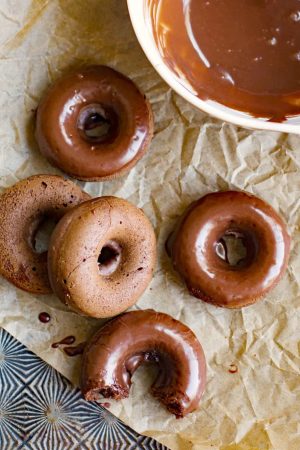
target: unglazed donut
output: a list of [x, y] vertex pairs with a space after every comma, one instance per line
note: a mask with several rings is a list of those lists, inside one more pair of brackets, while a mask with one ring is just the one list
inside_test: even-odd
[[46, 294], [51, 292], [48, 278], [47, 261], [47, 253], [36, 253], [34, 246], [35, 236], [40, 224], [49, 216], [58, 219], [75, 206], [91, 197], [72, 182], [58, 176], [50, 175], [36, 175], [21, 181], [4, 191], [0, 198], [0, 273], [9, 281], [19, 288], [37, 294]]
[[165, 405], [167, 409], [178, 417], [182, 417], [197, 409], [205, 387], [206, 377], [206, 367], [205, 358], [202, 347], [194, 334], [187, 326], [168, 315], [150, 310], [140, 310], [126, 313], [106, 323], [94, 336], [86, 346], [83, 357], [81, 379], [81, 390], [86, 400], [93, 401], [98, 400], [101, 395], [106, 398], [121, 399], [128, 397], [131, 384], [131, 378], [136, 369], [145, 362], [155, 363], [158, 367], [158, 373], [151, 389], [152, 394]]
[[132, 168], [144, 154], [149, 146], [153, 135], [153, 119], [150, 105], [134, 83], [128, 78], [111, 68], [104, 66], [92, 66], [77, 71], [58, 80], [49, 90], [39, 105], [37, 112], [36, 137], [41, 151], [52, 164], [72, 176], [81, 180], [100, 181], [110, 179], [120, 175]]
[[110, 317], [122, 312], [134, 304], [146, 288], [152, 277], [156, 259], [156, 241], [153, 227], [148, 219], [142, 211], [127, 201], [116, 197], [101, 197], [86, 202], [63, 217], [55, 229], [50, 242], [48, 256], [49, 277], [53, 290], [59, 298], [74, 310], [84, 315], [101, 318]]
[[[290, 248], [290, 237], [283, 221], [271, 206], [262, 200], [245, 192], [228, 191], [209, 194], [192, 204], [182, 218], [178, 226], [168, 239], [167, 250], [172, 259], [174, 267], [183, 278], [191, 294], [196, 297], [212, 304], [229, 308], [236, 308], [252, 304], [273, 288], [282, 276], [286, 269], [288, 261]], [[247, 254], [235, 265], [230, 265], [226, 258], [226, 246], [224, 249], [224, 239], [229, 236], [242, 239]], [[219, 246], [223, 246], [223, 256], [219, 251]]]

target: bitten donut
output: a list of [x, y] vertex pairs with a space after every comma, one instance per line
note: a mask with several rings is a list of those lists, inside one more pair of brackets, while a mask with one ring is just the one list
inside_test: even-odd
[[81, 390], [86, 400], [92, 401], [99, 400], [100, 396], [119, 400], [128, 397], [131, 384], [131, 378], [136, 369], [142, 364], [148, 362], [157, 364], [158, 370], [157, 376], [151, 388], [152, 394], [165, 405], [167, 409], [178, 417], [182, 417], [198, 408], [206, 383], [206, 366], [204, 352], [194, 333], [185, 325], [166, 314], [158, 313], [153, 310], [140, 310], [126, 313], [106, 323], [94, 336], [86, 346], [83, 357], [81, 377]]
[[[209, 194], [205, 196], [191, 205], [175, 230], [168, 239], [167, 250], [172, 259], [174, 267], [183, 278], [191, 294], [196, 297], [212, 304], [229, 308], [236, 308], [252, 304], [273, 288], [282, 276], [286, 269], [288, 261], [290, 248], [290, 238], [285, 224], [272, 207], [259, 198], [244, 192], [228, 191]], [[230, 263], [227, 253], [226, 242], [228, 238], [240, 240], [243, 245], [245, 253], [241, 259], [234, 264]]]
[[52, 288], [59, 298], [74, 310], [84, 315], [100, 318], [110, 317], [122, 312], [134, 304], [146, 288], [152, 277], [156, 259], [156, 241], [153, 227], [148, 219], [142, 211], [127, 201], [116, 197], [101, 197], [86, 202], [63, 217], [57, 226], [51, 238], [48, 255], [49, 276]]
[[111, 68], [104, 66], [92, 66], [67, 75], [60, 79], [52, 86], [38, 106], [36, 128], [36, 138], [41, 151], [51, 163], [71, 176], [81, 180], [100, 181], [110, 179], [120, 175], [132, 168], [144, 154], [149, 146], [153, 135], [153, 120], [150, 104], [132, 81], [120, 73]]
[[39, 227], [47, 217], [59, 218], [73, 207], [88, 199], [89, 195], [84, 192], [72, 182], [55, 175], [36, 175], [21, 181], [4, 191], [0, 198], [0, 273], [9, 281], [19, 288], [35, 294], [46, 294], [51, 292], [48, 278], [47, 261], [47, 253], [37, 253], [35, 249], [35, 236]]

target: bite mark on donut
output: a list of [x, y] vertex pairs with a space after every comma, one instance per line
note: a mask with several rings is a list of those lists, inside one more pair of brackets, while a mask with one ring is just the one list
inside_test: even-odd
[[[185, 416], [183, 404], [189, 402], [190, 400], [187, 395], [180, 391], [180, 390], [169, 393], [163, 391], [152, 386], [151, 391], [152, 395], [163, 404], [164, 404], [168, 411], [175, 415], [177, 418], [181, 418]], [[129, 397], [129, 391], [131, 384], [131, 373], [128, 371], [129, 383], [127, 389], [117, 384], [103, 385], [99, 380], [99, 386], [93, 388], [87, 391], [84, 396], [87, 401], [97, 401], [103, 398], [109, 398], [115, 400], [121, 400]], [[150, 357], [144, 356], [143, 362], [152, 362], [159, 363], [160, 359], [157, 355], [152, 357], [149, 352]]]
[[102, 387], [99, 387], [92, 389], [85, 393], [85, 399], [88, 401], [96, 401], [102, 398], [103, 397], [107, 399], [108, 398], [116, 400], [119, 400], [124, 399], [129, 397], [129, 390], [127, 389], [122, 388], [120, 385], [116, 384], [111, 384], [113, 385], [106, 385]]
[[[189, 398], [185, 394], [181, 392], [171, 393], [165, 393], [157, 391], [155, 388], [151, 388], [151, 392], [154, 397], [159, 401], [166, 406], [167, 410], [173, 414], [178, 418], [184, 417], [184, 409], [182, 404], [189, 401]], [[98, 401], [102, 398], [108, 399], [119, 400], [125, 399], [129, 397], [129, 389], [123, 389], [120, 385], [116, 384], [108, 385], [102, 387], [98, 387], [90, 390], [85, 394], [85, 399], [88, 401]]]
[[184, 411], [183, 404], [188, 402], [190, 399], [182, 392], [178, 391], [177, 390], [176, 395], [173, 393], [165, 393], [157, 391], [153, 388], [151, 390], [153, 396], [166, 406], [167, 410], [176, 416], [176, 418], [181, 418], [185, 416]]
[[132, 383], [131, 379], [136, 370], [143, 364], [154, 363], [156, 367], [156, 374], [152, 385], [150, 389], [153, 396], [163, 403], [168, 410], [177, 417], [182, 417], [197, 408], [204, 389], [206, 376], [205, 359], [201, 346], [193, 332], [180, 322], [163, 313], [158, 313], [152, 310], [139, 310], [126, 313], [109, 321], [99, 330], [86, 347], [83, 357], [81, 384], [82, 393], [87, 401], [98, 401], [100, 396], [117, 400], [128, 397]]

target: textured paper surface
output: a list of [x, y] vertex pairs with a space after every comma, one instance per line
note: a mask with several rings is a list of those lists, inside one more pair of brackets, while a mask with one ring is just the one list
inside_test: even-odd
[[[152, 103], [155, 116], [155, 137], [148, 155], [124, 178], [103, 184], [89, 183], [83, 187], [93, 195], [109, 194], [124, 197], [144, 209], [155, 227], [158, 239], [159, 251], [158, 265], [150, 287], [138, 302], [140, 308], [151, 307], [170, 314], [190, 326], [200, 339], [206, 354], [208, 366], [207, 388], [199, 411], [182, 420], [177, 420], [163, 409], [147, 392], [151, 379], [149, 372], [143, 368], [135, 375], [130, 399], [112, 405], [111, 410], [137, 431], [153, 436], [175, 450], [205, 450], [209, 449], [236, 450], [298, 450], [300, 446], [299, 410], [300, 398], [299, 360], [300, 340], [300, 137], [275, 133], [245, 130], [216, 120], [196, 110], [179, 97], [160, 79], [143, 54], [131, 28], [125, 0], [0, 0], [0, 176], [1, 190], [30, 175], [41, 173], [57, 173], [39, 153], [33, 136], [34, 124], [34, 111], [41, 96], [50, 83], [70, 68], [89, 63], [109, 64], [130, 76], [145, 92]], [[294, 239], [288, 271], [276, 289], [257, 305], [238, 311], [223, 310], [205, 304], [189, 296], [181, 281], [173, 271], [164, 250], [164, 242], [179, 216], [190, 202], [208, 192], [230, 188], [247, 190], [267, 200], [286, 219]], [[61, 349], [51, 349], [51, 343], [73, 333], [78, 343], [84, 341], [99, 325], [99, 321], [86, 319], [69, 312], [54, 296], [38, 297], [22, 292], [1, 279], [1, 297], [0, 324], [31, 349], [71, 380], [77, 383], [81, 357], [67, 358]], [[47, 310], [53, 318], [48, 325], [39, 323], [38, 314]], [[235, 374], [228, 372], [234, 363], [238, 370]]]

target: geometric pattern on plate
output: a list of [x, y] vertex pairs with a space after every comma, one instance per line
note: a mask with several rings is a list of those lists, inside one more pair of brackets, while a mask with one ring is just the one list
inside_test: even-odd
[[169, 450], [153, 439], [139, 435], [123, 423], [102, 406], [95, 402], [91, 403], [84, 400], [79, 389], [74, 388], [68, 380], [30, 351], [22, 344], [4, 330], [0, 328], [0, 450], [17, 450], [21, 449], [42, 450]]

